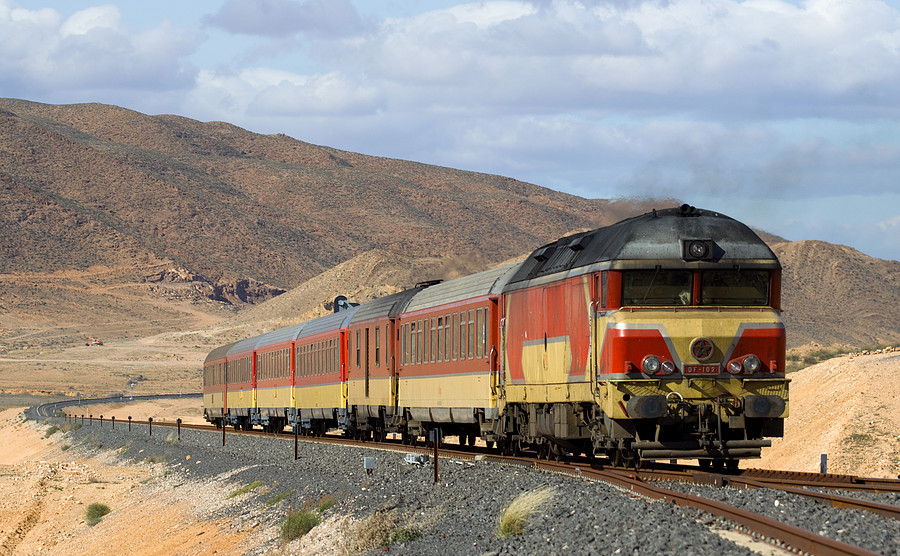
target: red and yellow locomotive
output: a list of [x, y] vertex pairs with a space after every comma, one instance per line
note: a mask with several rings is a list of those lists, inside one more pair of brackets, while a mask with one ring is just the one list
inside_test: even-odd
[[[781, 266], [770, 249], [746, 226], [726, 216], [685, 206], [641, 215], [607, 227], [563, 238], [536, 250], [525, 261], [443, 283], [422, 286], [332, 315], [215, 349], [207, 359], [204, 376], [204, 403], [209, 421], [243, 427], [258, 425], [276, 429], [291, 425], [312, 433], [337, 428], [356, 436], [381, 438], [394, 431], [410, 442], [436, 429], [470, 443], [480, 439], [507, 452], [529, 449], [549, 458], [571, 453], [606, 455], [619, 462], [687, 457], [734, 466], [739, 459], [758, 456], [768, 437], [781, 436], [788, 409], [788, 382], [784, 375], [785, 331], [779, 315]], [[325, 344], [304, 342], [314, 329]]]

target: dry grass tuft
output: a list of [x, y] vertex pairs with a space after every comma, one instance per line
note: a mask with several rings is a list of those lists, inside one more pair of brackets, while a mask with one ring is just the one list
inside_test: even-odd
[[520, 535], [524, 532], [526, 522], [542, 505], [546, 503], [556, 495], [556, 490], [552, 487], [545, 487], [526, 492], [516, 497], [500, 517], [497, 530], [497, 535], [502, 538], [516, 535]]
[[436, 514], [430, 518], [420, 516], [416, 521], [411, 517], [405, 520], [396, 509], [376, 511], [354, 525], [349, 548], [351, 554], [362, 553], [380, 549], [384, 549], [396, 544], [401, 544], [421, 538], [424, 530], [430, 526], [438, 514]]

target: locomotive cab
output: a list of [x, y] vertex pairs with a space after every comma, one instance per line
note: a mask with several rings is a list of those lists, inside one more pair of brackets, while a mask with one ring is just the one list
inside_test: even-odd
[[687, 207], [652, 212], [604, 228], [565, 238], [535, 251], [514, 276], [505, 292], [506, 319], [504, 393], [518, 427], [527, 431], [519, 440], [551, 455], [579, 451], [607, 455], [618, 461], [690, 458], [736, 465], [738, 459], [759, 456], [761, 448], [771, 444], [765, 437], [781, 436], [788, 411], [784, 327], [780, 318], [781, 266], [772, 251], [746, 226], [724, 215]]

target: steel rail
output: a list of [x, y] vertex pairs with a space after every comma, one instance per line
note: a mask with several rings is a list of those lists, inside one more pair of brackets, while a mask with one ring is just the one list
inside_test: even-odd
[[789, 471], [779, 471], [756, 469], [746, 469], [741, 472], [740, 476], [769, 483], [799, 486], [804, 486], [883, 493], [900, 493], [900, 479], [863, 477], [851, 475], [814, 473]]
[[[619, 471], [577, 468], [577, 474], [608, 483], [642, 496], [671, 502], [681, 506], [692, 507], [729, 520], [766, 539], [776, 539], [792, 549], [822, 556], [857, 555], [871, 555], [876, 553], [819, 535], [815, 533], [751, 512], [723, 503], [647, 484], [633, 476], [627, 476]], [[567, 465], [538, 462], [535, 466], [553, 470], [559, 470], [568, 474], [573, 474], [574, 469]]]
[[775, 485], [765, 482], [738, 477], [726, 479], [726, 485], [747, 488], [775, 488], [780, 491], [808, 497], [826, 502], [834, 507], [846, 509], [858, 509], [872, 512], [883, 516], [900, 520], [900, 507], [881, 503], [832, 494], [819, 492], [785, 485]]

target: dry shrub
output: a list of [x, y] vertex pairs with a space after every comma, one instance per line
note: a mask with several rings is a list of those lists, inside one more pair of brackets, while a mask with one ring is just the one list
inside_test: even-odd
[[85, 520], [88, 526], [95, 526], [105, 515], [109, 514], [111, 510], [107, 505], [100, 503], [92, 503], [87, 507]]
[[356, 523], [350, 547], [351, 553], [363, 553], [386, 546], [389, 539], [389, 533], [401, 522], [397, 509], [392, 509], [385, 511], [379, 510]]
[[544, 504], [555, 496], [556, 490], [552, 487], [544, 487], [518, 495], [500, 517], [497, 530], [497, 536], [503, 538], [524, 533], [526, 521]]
[[317, 511], [309, 510], [299, 510], [288, 514], [282, 522], [280, 526], [282, 541], [289, 542], [306, 534], [321, 522], [321, 516]]
[[427, 516], [421, 515], [404, 518], [400, 515], [397, 509], [383, 509], [375, 512], [355, 523], [349, 537], [351, 538], [348, 548], [351, 554], [361, 553], [386, 548], [395, 544], [408, 542], [421, 538], [424, 530], [434, 525], [442, 511], [436, 510]]

